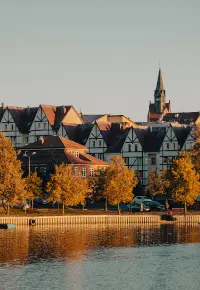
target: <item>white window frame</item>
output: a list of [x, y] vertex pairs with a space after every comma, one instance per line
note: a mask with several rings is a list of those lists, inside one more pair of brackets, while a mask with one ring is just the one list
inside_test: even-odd
[[85, 167], [83, 167], [82, 170], [82, 177], [85, 178], [86, 178], [86, 174], [87, 172]]

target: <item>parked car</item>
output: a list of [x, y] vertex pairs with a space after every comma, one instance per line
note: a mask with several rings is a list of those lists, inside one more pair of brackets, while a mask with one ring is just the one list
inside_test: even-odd
[[[140, 204], [135, 202], [132, 204], [131, 203], [130, 210], [132, 212], [140, 212], [141, 206], [141, 202]], [[150, 207], [144, 204], [143, 205], [143, 212], [149, 212], [151, 210]]]
[[156, 201], [154, 201], [144, 200], [143, 203], [143, 205], [150, 207], [150, 210], [153, 211], [164, 211], [165, 209], [164, 205], [163, 205], [160, 203]]
[[145, 200], [153, 201], [151, 199], [147, 199], [147, 197], [145, 196], [135, 196], [135, 198], [133, 200], [135, 203], [140, 204]]

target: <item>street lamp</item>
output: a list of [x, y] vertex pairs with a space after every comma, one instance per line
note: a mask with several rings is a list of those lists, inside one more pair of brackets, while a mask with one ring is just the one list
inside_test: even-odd
[[[24, 155], [23, 156], [28, 158], [29, 162], [28, 160], [28, 175], [30, 178], [31, 170], [31, 157], [37, 153], [35, 152], [31, 152], [28, 154], [27, 155], [28, 151], [25, 151]], [[32, 200], [32, 210], [33, 208], [33, 198]], [[25, 214], [26, 212], [26, 207], [25, 209]]]
[[29, 159], [28, 166], [28, 175], [30, 178], [31, 170], [31, 159], [32, 155], [35, 155], [37, 153], [35, 152], [31, 152], [31, 154], [26, 154], [29, 152], [27, 151], [26, 150], [23, 156], [28, 158]]

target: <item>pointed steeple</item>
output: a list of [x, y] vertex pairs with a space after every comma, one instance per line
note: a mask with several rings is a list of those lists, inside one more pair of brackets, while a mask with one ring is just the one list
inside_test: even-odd
[[161, 91], [165, 89], [164, 88], [162, 76], [161, 70], [159, 67], [159, 71], [158, 76], [156, 89], [157, 91]]
[[158, 76], [156, 89], [154, 93], [154, 97], [155, 101], [156, 112], [162, 112], [165, 106], [166, 101], [166, 97], [164, 88], [162, 76], [161, 70], [159, 67], [159, 71]]

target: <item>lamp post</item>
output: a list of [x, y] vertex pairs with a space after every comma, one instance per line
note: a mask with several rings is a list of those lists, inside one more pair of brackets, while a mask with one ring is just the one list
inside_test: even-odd
[[[30, 179], [31, 171], [31, 157], [37, 153], [35, 152], [30, 152], [30, 154], [26, 154], [29, 152], [27, 151], [26, 150], [23, 156], [28, 158], [28, 175]], [[32, 200], [32, 210], [33, 208], [33, 198]], [[25, 214], [26, 212], [26, 205], [25, 207]]]
[[26, 154], [29, 152], [27, 151], [26, 150], [23, 156], [28, 158], [29, 159], [28, 162], [28, 175], [30, 178], [31, 170], [31, 159], [32, 155], [35, 155], [37, 153], [35, 152], [31, 152], [30, 154]]

